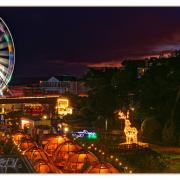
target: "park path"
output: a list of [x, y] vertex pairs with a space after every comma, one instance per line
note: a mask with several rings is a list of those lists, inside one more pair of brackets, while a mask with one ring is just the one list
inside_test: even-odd
[[160, 153], [167, 153], [180, 154], [180, 147], [176, 147], [166, 146], [162, 146], [153, 144], [149, 144], [149, 146], [151, 149], [156, 151]]
[[163, 146], [151, 144], [149, 144], [149, 147], [153, 150], [161, 154], [165, 157], [166, 157], [168, 165], [168, 166], [164, 171], [164, 173], [180, 173], [180, 147], [177, 147]]

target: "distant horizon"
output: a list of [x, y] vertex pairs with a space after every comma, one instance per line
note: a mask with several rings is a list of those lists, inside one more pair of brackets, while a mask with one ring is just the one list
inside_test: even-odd
[[[106, 66], [98, 67], [94, 66], [90, 67], [87, 67], [86, 72], [83, 73], [85, 74], [80, 75], [72, 74], [68, 73], [70, 74], [61, 74], [63, 73], [59, 74], [49, 75], [48, 74], [44, 75], [33, 75], [35, 76], [31, 75], [32, 76], [28, 75], [30, 76], [16, 75], [14, 76], [13, 74], [12, 79], [15, 78], [46, 78], [50, 77], [63, 76], [70, 76], [78, 78], [83, 78], [81, 77], [85, 76], [89, 69], [99, 69], [108, 68], [110, 69], [113, 68], [111, 69], [116, 68], [114, 69], [118, 68], [121, 68], [122, 66], [122, 62], [127, 61], [142, 61], [147, 59], [156, 58], [158, 59], [160, 56], [160, 54], [156, 56], [143, 57], [141, 58], [127, 59], [123, 59], [125, 60], [121, 61], [121, 66], [116, 67], [114, 66]], [[169, 56], [171, 53], [171, 56], [174, 52], [179, 51], [180, 51], [180, 49], [176, 50], [163, 54], [165, 55], [164, 58], [169, 58], [165, 56], [168, 54]]]

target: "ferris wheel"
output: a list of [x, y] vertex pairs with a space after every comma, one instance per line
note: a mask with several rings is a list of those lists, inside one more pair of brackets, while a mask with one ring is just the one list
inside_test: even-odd
[[13, 39], [11, 34], [7, 26], [3, 20], [4, 19], [0, 18], [0, 95], [3, 95], [3, 91], [7, 86], [11, 79], [12, 74], [14, 69], [15, 61], [15, 49]]

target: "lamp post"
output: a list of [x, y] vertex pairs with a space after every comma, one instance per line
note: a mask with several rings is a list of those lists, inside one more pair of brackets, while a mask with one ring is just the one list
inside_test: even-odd
[[132, 107], [130, 108], [132, 113], [131, 117], [132, 119], [132, 123], [134, 120], [134, 113], [135, 109], [136, 108]]
[[105, 123], [105, 139], [107, 139], [107, 135], [108, 125], [108, 120], [106, 118]]
[[64, 132], [66, 136], [69, 131], [69, 127], [64, 127]]
[[107, 133], [108, 125], [108, 120], [106, 118], [105, 123], [105, 129]]

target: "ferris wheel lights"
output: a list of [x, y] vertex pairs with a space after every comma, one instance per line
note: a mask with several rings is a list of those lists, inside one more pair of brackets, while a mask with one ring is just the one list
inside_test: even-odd
[[6, 24], [3, 20], [4, 19], [0, 18], [0, 48], [0, 64], [1, 68], [0, 77], [0, 93], [1, 97], [3, 95], [3, 91], [6, 87], [10, 80], [14, 69], [15, 59], [15, 50], [13, 40], [10, 32]]
[[7, 42], [11, 41], [10, 40], [7, 34], [4, 34], [4, 37]]
[[3, 26], [2, 28], [2, 24], [0, 24], [0, 30], [1, 32], [5, 32]]
[[[9, 44], [8, 43], [8, 48], [10, 52], [14, 51], [13, 50], [11, 45]], [[9, 54], [11, 55], [13, 54]]]

